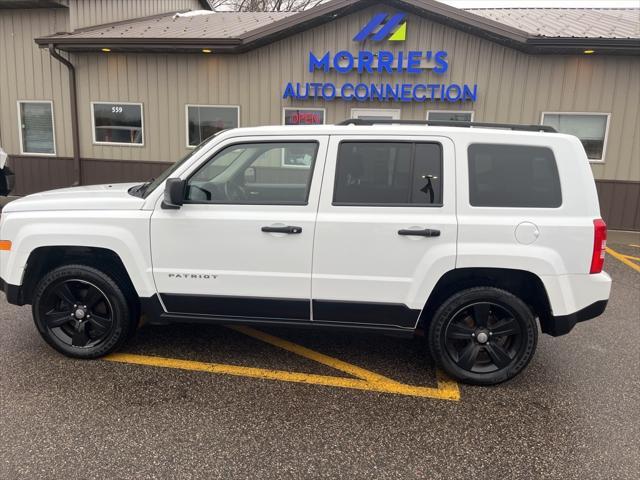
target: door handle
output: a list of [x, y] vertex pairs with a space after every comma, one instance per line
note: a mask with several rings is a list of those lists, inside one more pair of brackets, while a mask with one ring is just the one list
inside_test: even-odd
[[261, 229], [262, 232], [273, 233], [298, 234], [302, 233], [302, 228], [297, 226], [263, 226]]
[[406, 229], [402, 229], [398, 231], [398, 235], [411, 236], [436, 237], [440, 237], [440, 230], [434, 229], [426, 229], [418, 230]]

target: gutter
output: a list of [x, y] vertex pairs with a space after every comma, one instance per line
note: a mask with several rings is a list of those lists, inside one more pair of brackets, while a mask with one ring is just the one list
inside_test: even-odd
[[50, 43], [48, 49], [51, 56], [66, 66], [69, 72], [70, 99], [71, 117], [71, 127], [72, 139], [74, 174], [75, 180], [72, 186], [77, 186], [81, 184], [80, 146], [78, 124], [77, 93], [75, 67], [69, 60], [59, 54], [54, 44]]

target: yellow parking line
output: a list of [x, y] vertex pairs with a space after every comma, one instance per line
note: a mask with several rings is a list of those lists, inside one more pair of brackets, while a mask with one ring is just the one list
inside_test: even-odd
[[369, 382], [398, 383], [386, 377], [342, 361], [288, 341], [248, 327], [236, 326], [231, 328], [239, 332], [293, 353], [330, 367]]
[[138, 365], [241, 376], [259, 379], [291, 382], [361, 390], [427, 398], [460, 401], [460, 391], [457, 383], [446, 377], [441, 371], [436, 371], [437, 388], [404, 384], [370, 371], [282, 339], [248, 327], [230, 327], [237, 331], [262, 341], [356, 377], [351, 378], [239, 366], [143, 355], [123, 353], [116, 353], [106, 356], [105, 360], [114, 362]]
[[607, 246], [606, 252], [626, 265], [630, 267], [640, 273], [640, 265], [637, 264], [630, 260], [630, 258], [637, 258], [624, 255], [614, 250]]
[[388, 382], [369, 382], [365, 380], [304, 373], [220, 364], [151, 356], [123, 353], [115, 353], [103, 358], [108, 361], [147, 366], [232, 375], [259, 379], [283, 381], [379, 392], [437, 399], [458, 401], [460, 397], [458, 385], [438, 372], [438, 388], [414, 386], [403, 384], [394, 381]]

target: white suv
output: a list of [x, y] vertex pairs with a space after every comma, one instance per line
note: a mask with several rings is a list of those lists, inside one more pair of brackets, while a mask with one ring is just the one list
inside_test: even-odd
[[418, 328], [425, 331], [433, 358], [450, 376], [469, 383], [494, 384], [515, 376], [528, 364], [536, 348], [539, 320], [542, 332], [555, 336], [567, 334], [576, 323], [600, 315], [606, 307], [612, 280], [602, 271], [607, 226], [601, 221], [595, 184], [584, 149], [576, 137], [554, 133], [549, 127], [475, 124], [423, 125], [350, 121], [342, 125], [244, 128], [224, 131], [211, 138], [156, 179], [145, 184], [108, 185], [70, 188], [35, 194], [10, 203], [4, 209], [0, 226], [0, 278], [9, 303], [31, 304], [36, 326], [49, 345], [70, 357], [99, 358], [122, 345], [144, 315], [149, 323], [185, 322], [319, 327], [412, 336]]

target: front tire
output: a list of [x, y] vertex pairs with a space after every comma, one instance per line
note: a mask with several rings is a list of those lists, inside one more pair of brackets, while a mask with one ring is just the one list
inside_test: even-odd
[[133, 314], [124, 292], [110, 276], [95, 268], [84, 265], [67, 265], [52, 270], [36, 286], [33, 297], [32, 310], [35, 323], [44, 340], [57, 350], [67, 356], [78, 358], [98, 358], [118, 349], [126, 340], [135, 326]]
[[465, 383], [481, 385], [494, 385], [513, 378], [525, 368], [534, 354], [537, 343], [537, 327], [534, 315], [524, 302], [509, 292], [494, 287], [477, 287], [461, 291], [448, 298], [437, 310], [430, 324], [428, 340], [431, 354], [438, 365], [449, 375]]

